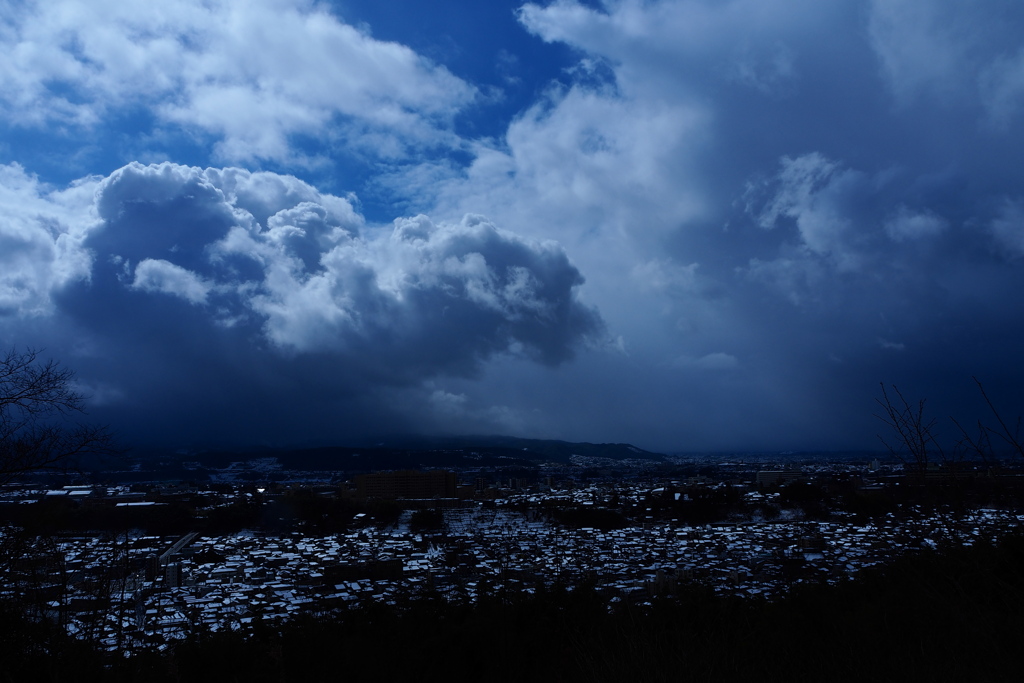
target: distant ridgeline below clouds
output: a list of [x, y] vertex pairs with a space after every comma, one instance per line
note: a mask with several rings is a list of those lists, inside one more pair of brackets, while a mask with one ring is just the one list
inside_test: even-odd
[[[203, 470], [246, 472], [274, 470], [295, 470], [356, 472], [429, 468], [535, 468], [539, 465], [555, 463], [588, 466], [646, 466], [667, 462], [667, 456], [647, 451], [628, 444], [594, 444], [495, 436], [423, 437], [390, 435], [374, 445], [307, 448], [251, 448], [243, 450], [216, 450], [176, 453], [139, 451], [132, 454], [129, 461], [143, 471], [165, 479], [204, 476]], [[125, 465], [115, 462], [109, 469], [118, 470]]]

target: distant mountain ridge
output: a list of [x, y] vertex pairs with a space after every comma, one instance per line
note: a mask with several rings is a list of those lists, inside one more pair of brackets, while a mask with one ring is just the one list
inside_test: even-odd
[[421, 450], [450, 449], [508, 449], [527, 453], [527, 459], [535, 459], [539, 455], [555, 461], [566, 462], [573, 455], [604, 458], [615, 460], [642, 460], [665, 461], [666, 455], [644, 450], [630, 444], [622, 443], [607, 443], [573, 442], [524, 438], [496, 435], [481, 436], [413, 437], [408, 443], [398, 440], [395, 446]]
[[189, 461], [200, 463], [205, 467], [224, 468], [235, 462], [274, 457], [283, 469], [364, 471], [384, 469], [414, 469], [424, 467], [535, 467], [544, 463], [571, 464], [574, 458], [611, 464], [631, 461], [666, 462], [666, 456], [641, 449], [630, 444], [597, 444], [498, 436], [467, 436], [425, 437], [412, 436], [408, 437], [393, 437], [369, 447], [268, 448], [208, 451], [186, 456]]

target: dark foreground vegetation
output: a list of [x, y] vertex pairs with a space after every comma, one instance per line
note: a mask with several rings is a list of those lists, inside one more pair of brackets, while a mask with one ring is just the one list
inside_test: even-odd
[[865, 571], [855, 580], [832, 586], [803, 586], [776, 603], [721, 597], [696, 584], [646, 606], [622, 606], [609, 612], [603, 600], [585, 586], [570, 591], [557, 587], [535, 594], [491, 594], [472, 605], [451, 603], [429, 596], [399, 608], [381, 606], [302, 617], [284, 624], [254, 626], [250, 631], [200, 634], [160, 652], [108, 658], [65, 636], [56, 625], [27, 621], [14, 611], [4, 611], [0, 628], [1, 681], [408, 681], [433, 680], [548, 681], [1020, 681], [1020, 651], [1024, 627], [1024, 536], [1015, 534], [997, 543], [905, 556], [886, 568]]

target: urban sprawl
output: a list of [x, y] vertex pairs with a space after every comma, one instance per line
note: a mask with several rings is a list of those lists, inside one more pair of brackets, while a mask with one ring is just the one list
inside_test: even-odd
[[[771, 599], [805, 582], [837, 582], [901, 555], [992, 539], [1017, 527], [1024, 517], [1008, 507], [926, 507], [904, 504], [868, 515], [836, 509], [809, 511], [792, 492], [801, 486], [820, 493], [839, 483], [867, 501], [892, 487], [913, 485], [898, 465], [878, 463], [789, 465], [719, 463], [705, 474], [667, 475], [643, 463], [613, 463], [620, 471], [594, 476], [594, 466], [612, 466], [579, 459], [570, 466], [540, 470], [531, 478], [503, 477], [501, 472], [443, 471], [374, 473], [348, 480], [323, 475], [253, 481], [261, 462], [226, 469], [214, 484], [152, 482], [148, 484], [9, 485], [0, 492], [2, 506], [61, 504], [84, 510], [104, 507], [128, 515], [189, 503], [198, 522], [213, 511], [231, 506], [276, 510], [275, 503], [296, 495], [359, 504], [385, 500], [391, 516], [356, 511], [331, 533], [310, 529], [308, 520], [276, 519], [277, 527], [155, 535], [139, 529], [100, 532], [64, 531], [28, 541], [9, 525], [1, 538], [8, 554], [3, 597], [32, 603], [39, 617], [59, 620], [69, 632], [110, 650], [161, 649], [198, 631], [235, 630], [304, 614], [383, 603], [396, 606], [429, 594], [457, 602], [512, 592], [530, 593], [559, 583], [570, 590], [585, 583], [606, 599], [609, 609], [625, 603], [642, 605], [696, 581], [722, 594]], [[730, 500], [724, 518], [694, 521], [687, 503], [699, 500]], [[245, 482], [233, 476], [247, 471]]]

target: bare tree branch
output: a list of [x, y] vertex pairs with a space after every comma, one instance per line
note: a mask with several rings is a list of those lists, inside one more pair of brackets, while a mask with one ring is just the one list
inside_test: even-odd
[[1016, 427], [1012, 432], [1000, 414], [987, 394], [982, 384], [976, 377], [972, 377], [979, 389], [986, 403], [1000, 425], [1000, 431], [990, 427], [986, 428], [989, 433], [994, 434], [1000, 438], [1013, 448], [1018, 454], [1024, 457], [1024, 445], [1020, 441], [1021, 418], [1018, 418]]
[[12, 348], [0, 358], [0, 484], [6, 483], [16, 476], [35, 471], [52, 469], [69, 463], [79, 456], [110, 453], [114, 451], [112, 435], [107, 428], [76, 423], [73, 419], [75, 414], [84, 414], [85, 397], [74, 388], [74, 372], [53, 360], [41, 361], [37, 350], [30, 349], [20, 352]]
[[879, 435], [881, 441], [894, 456], [907, 463], [903, 456], [905, 452], [910, 454], [915, 468], [923, 472], [927, 469], [930, 457], [930, 450], [937, 452], [942, 460], [946, 461], [946, 455], [934, 435], [933, 431], [937, 420], [926, 421], [924, 414], [926, 400], [920, 400], [915, 409], [904, 397], [896, 386], [891, 386], [897, 400], [891, 399], [884, 383], [880, 383], [883, 398], [875, 400], [883, 408], [883, 414], [875, 416], [889, 426], [895, 434], [896, 439], [895, 444], [891, 444]]
[[978, 437], [972, 437], [968, 432], [954, 417], [950, 416], [951, 421], [954, 423], [961, 433], [962, 437], [957, 443], [957, 447], [969, 452], [973, 452], [983, 463], [990, 464], [994, 457], [989, 431], [979, 419], [978, 424]]

